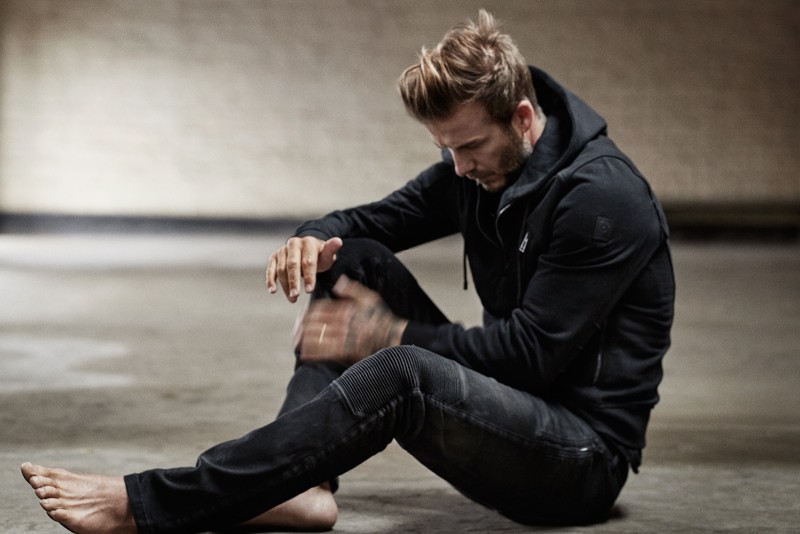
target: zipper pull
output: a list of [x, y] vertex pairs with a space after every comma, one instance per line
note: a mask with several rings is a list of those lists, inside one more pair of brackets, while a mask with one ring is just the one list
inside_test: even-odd
[[527, 247], [529, 239], [529, 232], [526, 232], [520, 245], [518, 249], [520, 253], [524, 253]]

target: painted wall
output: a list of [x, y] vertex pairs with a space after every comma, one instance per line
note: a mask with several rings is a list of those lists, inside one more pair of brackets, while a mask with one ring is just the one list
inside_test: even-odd
[[404, 183], [439, 156], [423, 128], [405, 115], [394, 82], [423, 45], [433, 46], [453, 23], [475, 16], [482, 5], [499, 17], [529, 60], [545, 68], [607, 117], [613, 137], [635, 159], [665, 203], [753, 203], [777, 201], [800, 204], [800, 145], [796, 131], [800, 122], [800, 5], [796, 1], [684, 0], [389, 1], [305, 0], [5, 0], [0, 7], [0, 212], [205, 217], [302, 217], [373, 199]]

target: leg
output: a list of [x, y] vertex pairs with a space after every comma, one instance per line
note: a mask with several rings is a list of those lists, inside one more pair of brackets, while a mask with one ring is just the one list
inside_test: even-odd
[[[597, 436], [585, 424], [564, 409], [502, 385], [446, 359], [412, 346], [387, 349], [353, 366], [312, 401], [237, 440], [216, 446], [202, 455], [194, 468], [155, 470], [124, 477], [129, 503], [89, 487], [86, 505], [80, 510], [83, 518], [93, 518], [95, 526], [119, 522], [120, 510], [131, 510], [140, 532], [196, 532], [234, 526], [360, 464], [396, 439], [417, 458], [470, 497], [520, 522], [586, 522], [599, 519], [610, 508], [624, 481], [622, 467]], [[77, 519], [63, 523], [80, 533], [107, 532]], [[62, 516], [76, 511], [67, 509]]]
[[[43, 506], [51, 517], [75, 532], [96, 532], [133, 530], [125, 483], [121, 478], [76, 475], [62, 470], [53, 470], [27, 464], [23, 468], [23, 474], [43, 502]], [[320, 276], [318, 289], [313, 298], [323, 298], [330, 295], [330, 288], [340, 275], [345, 274], [380, 292], [392, 310], [405, 317], [437, 323], [447, 320], [420, 287], [414, 278], [388, 249], [371, 240], [348, 240], [332, 270]], [[336, 508], [330, 488], [324, 478], [319, 480], [319, 485], [287, 501], [271, 500], [274, 507], [263, 513], [264, 505], [253, 508], [253, 514], [242, 514], [240, 518], [254, 525], [284, 526], [307, 529], [323, 529], [331, 527], [336, 518]], [[313, 364], [299, 365], [287, 391], [287, 397], [279, 413], [283, 414], [307, 404], [345, 370], [342, 366]], [[91, 499], [80, 499], [79, 495], [88, 495]], [[290, 491], [285, 496], [290, 497], [296, 491]], [[223, 526], [229, 526], [236, 523], [226, 522]]]
[[[415, 435], [397, 435], [397, 442], [419, 461], [471, 499], [522, 524], [588, 524], [605, 519], [627, 477], [628, 465], [622, 456], [610, 450], [598, 434], [581, 419], [562, 406], [512, 388], [465, 368], [458, 368], [463, 389], [463, 402], [456, 404], [441, 404], [436, 395], [427, 398], [426, 417], [431, 423]], [[450, 377], [432, 377], [451, 383]]]
[[[59, 469], [51, 469], [25, 462], [21, 468], [23, 475], [40, 499], [41, 506], [51, 518], [73, 532], [126, 534], [138, 532], [129, 505], [123, 477], [108, 477], [96, 475], [80, 475]], [[329, 484], [323, 484], [307, 491], [242, 524], [242, 530], [259, 531], [263, 529], [287, 528], [299, 531], [326, 531], [331, 529], [336, 521], [337, 510]], [[102, 507], [98, 510], [97, 503], [102, 503]]]
[[[389, 249], [370, 239], [353, 239], [346, 241], [333, 268], [328, 272], [321, 274], [312, 299], [330, 298], [332, 286], [341, 275], [357, 280], [380, 293], [393, 311], [404, 317], [434, 323], [447, 322], [446, 318], [425, 293], [415, 279]], [[305, 530], [326, 530], [332, 528], [337, 518], [337, 509], [333, 494], [338, 487], [338, 480], [334, 479], [305, 492], [247, 522], [253, 525], [275, 527], [279, 526]], [[333, 363], [302, 363], [298, 360], [295, 372], [287, 388], [287, 394], [279, 413], [281, 415], [310, 401], [342, 373], [347, 367]]]
[[609, 509], [621, 487], [616, 458], [581, 420], [559, 407], [507, 387], [424, 350], [411, 347], [398, 347], [382, 351], [350, 368], [317, 398], [238, 440], [219, 445], [202, 454], [195, 468], [155, 470], [124, 478], [137, 524], [143, 532], [197, 531], [236, 524], [352, 468], [383, 449], [395, 438], [418, 459], [472, 498], [520, 522], [585, 522], [599, 519]]
[[[338, 482], [335, 478], [308, 490], [243, 523], [244, 527], [265, 528], [287, 528], [300, 531], [324, 531], [332, 529], [338, 517], [338, 509], [334, 497], [334, 493], [338, 486]], [[307, 403], [339, 376], [345, 368], [335, 364], [316, 363], [303, 365], [299, 362], [287, 388], [287, 395], [279, 413], [281, 415]]]
[[628, 466], [623, 458], [609, 449], [603, 441], [584, 421], [561, 406], [507, 386], [423, 349], [411, 346], [382, 351], [353, 367], [336, 382], [354, 413], [372, 414], [392, 409], [395, 419], [394, 436], [400, 445], [418, 460], [470, 498], [518, 522], [532, 524], [584, 524], [604, 519], [626, 480]]

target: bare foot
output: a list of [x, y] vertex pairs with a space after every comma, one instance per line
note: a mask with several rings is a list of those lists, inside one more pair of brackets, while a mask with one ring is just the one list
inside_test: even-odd
[[251, 530], [284, 528], [301, 531], [326, 531], [332, 529], [338, 517], [338, 509], [328, 483], [312, 488], [244, 523], [243, 526]]
[[123, 477], [106, 477], [94, 475], [79, 475], [60, 469], [51, 469], [25, 462], [20, 468], [24, 477], [40, 500], [40, 504], [50, 517], [72, 532], [80, 534], [131, 534], [137, 531], [130, 507]]

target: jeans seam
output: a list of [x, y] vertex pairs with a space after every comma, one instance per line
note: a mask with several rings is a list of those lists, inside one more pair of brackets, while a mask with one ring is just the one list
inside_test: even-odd
[[[532, 438], [513, 432], [486, 419], [459, 410], [452, 404], [440, 402], [435, 402], [440, 409], [446, 410], [461, 420], [490, 431], [498, 437], [514, 442], [532, 451], [539, 450], [544, 448], [560, 457], [567, 458], [578, 458], [588, 456], [592, 454], [602, 452], [603, 448], [598, 445], [598, 437], [592, 436], [580, 441], [563, 439], [546, 432], [541, 432]], [[435, 396], [423, 396], [432, 401], [439, 401]]]

